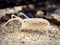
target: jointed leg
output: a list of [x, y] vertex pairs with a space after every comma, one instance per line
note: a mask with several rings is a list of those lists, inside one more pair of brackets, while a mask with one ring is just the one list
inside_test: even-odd
[[46, 34], [48, 37], [49, 33], [48, 35], [48, 30], [46, 30]]

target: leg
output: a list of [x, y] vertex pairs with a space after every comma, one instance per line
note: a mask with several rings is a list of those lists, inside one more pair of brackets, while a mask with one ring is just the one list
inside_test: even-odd
[[47, 45], [49, 45], [49, 41], [49, 37], [48, 30], [46, 30], [46, 38], [48, 38], [48, 40], [45, 40], [48, 42]]
[[48, 35], [48, 30], [46, 30], [46, 34], [48, 37], [49, 33]]

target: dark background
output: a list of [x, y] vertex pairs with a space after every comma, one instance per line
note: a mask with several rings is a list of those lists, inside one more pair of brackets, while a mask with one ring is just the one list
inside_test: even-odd
[[38, 5], [38, 3], [43, 3], [40, 5], [44, 5], [46, 1], [59, 5], [60, 5], [60, 0], [0, 0], [0, 9], [3, 8], [16, 6], [22, 5], [26, 5], [31, 4]]

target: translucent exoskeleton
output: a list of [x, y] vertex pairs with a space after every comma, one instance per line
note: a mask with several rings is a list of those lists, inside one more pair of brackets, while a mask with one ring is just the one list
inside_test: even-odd
[[[16, 27], [17, 29], [20, 28], [20, 30], [32, 30], [35, 31], [35, 30], [38, 30], [38, 31], [44, 32], [44, 30], [48, 36], [48, 30], [50, 29], [51, 25], [50, 24], [49, 21], [47, 21], [46, 19], [43, 19], [43, 18], [30, 18], [25, 15], [24, 13], [21, 12], [18, 16], [13, 15], [11, 16], [12, 18], [10, 19], [6, 23], [2, 25], [2, 28], [4, 28], [6, 25], [10, 23], [12, 26], [9, 27], [9, 30], [11, 30], [12, 29], [12, 31], [14, 26], [13, 25], [15, 25], [16, 24], [18, 27]], [[19, 17], [20, 14], [26, 17], [26, 19], [23, 19]], [[12, 21], [14, 21], [14, 23], [12, 24]], [[13, 17], [15, 17], [14, 19]], [[15, 23], [16, 22], [16, 23]], [[8, 26], [7, 27], [8, 27]]]

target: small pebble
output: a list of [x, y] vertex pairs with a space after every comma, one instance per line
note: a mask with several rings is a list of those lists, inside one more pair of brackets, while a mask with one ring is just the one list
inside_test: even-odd
[[52, 14], [50, 19], [49, 17], [48, 19], [49, 21], [55, 24], [56, 24], [60, 25], [60, 15], [54, 14]]
[[9, 18], [5, 16], [2, 16], [1, 19], [2, 22], [5, 22], [9, 20]]
[[42, 11], [37, 11], [36, 15], [34, 16], [37, 17], [41, 18], [45, 17], [44, 12]]

